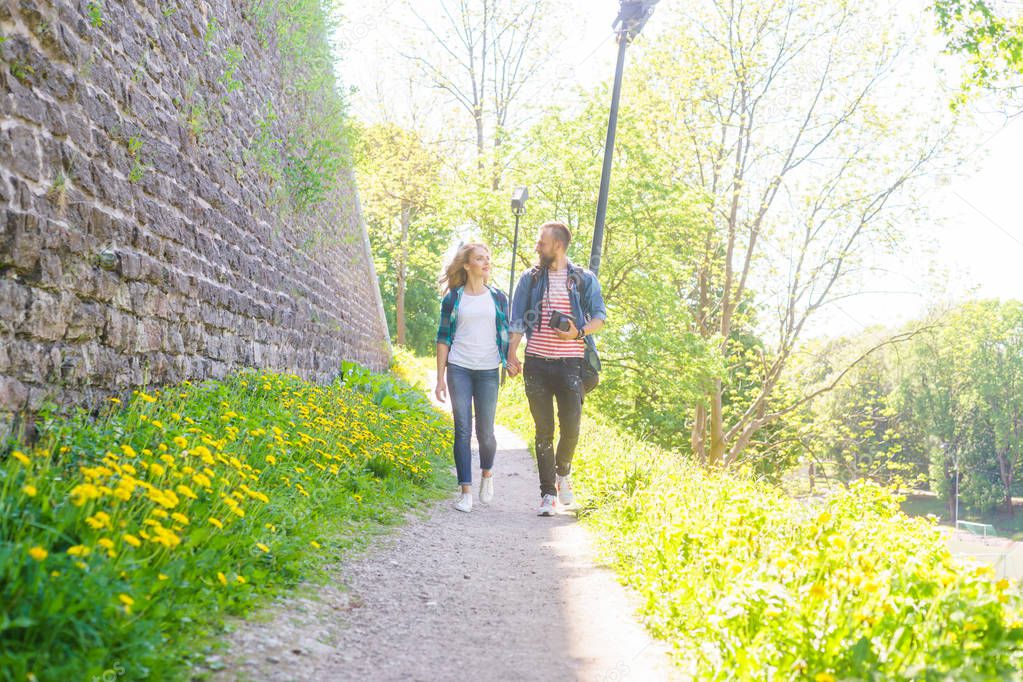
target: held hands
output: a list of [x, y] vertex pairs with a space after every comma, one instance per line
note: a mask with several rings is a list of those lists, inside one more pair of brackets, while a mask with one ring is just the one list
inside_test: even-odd
[[443, 378], [438, 378], [435, 390], [435, 395], [438, 401], [442, 403], [446, 402], [447, 396], [447, 387], [445, 382]]
[[509, 377], [514, 377], [521, 373], [521, 363], [516, 356], [510, 355], [507, 359], [507, 372]]

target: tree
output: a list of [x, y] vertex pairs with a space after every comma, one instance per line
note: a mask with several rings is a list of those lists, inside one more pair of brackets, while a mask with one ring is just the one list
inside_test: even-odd
[[935, 0], [933, 7], [939, 30], [947, 38], [946, 51], [966, 57], [967, 68], [962, 91], [954, 103], [959, 106], [978, 90], [985, 90], [997, 93], [1018, 108], [1023, 102], [1020, 97], [1023, 90], [1023, 13], [1007, 14], [1008, 3], [1000, 3], [996, 9], [995, 4], [986, 0]]
[[[440, 179], [441, 161], [424, 143], [416, 132], [389, 123], [357, 127], [356, 166], [364, 212], [383, 281], [381, 287], [389, 304], [392, 281], [396, 340], [399, 345], [408, 345], [406, 297], [411, 269], [418, 284], [417, 298], [422, 298], [422, 289], [433, 289], [436, 254], [443, 250], [445, 235], [435, 219], [437, 185]], [[415, 346], [422, 352], [422, 340], [417, 338]]]
[[410, 3], [409, 8], [427, 39], [416, 41], [416, 50], [404, 52], [405, 56], [430, 83], [470, 116], [474, 134], [475, 160], [478, 172], [482, 174], [490, 157], [490, 185], [494, 190], [501, 186], [501, 147], [507, 140], [516, 115], [516, 110], [530, 93], [528, 87], [540, 70], [549, 64], [552, 22], [549, 16], [553, 9], [552, 3], [544, 0], [523, 3], [498, 0], [438, 0], [441, 10], [431, 19]]
[[642, 116], [652, 141], [675, 157], [674, 181], [685, 184], [704, 199], [706, 230], [696, 253], [690, 300], [694, 331], [727, 358], [734, 329], [748, 324], [743, 311], [759, 313], [758, 328], [772, 333], [759, 359], [757, 387], [738, 409], [726, 410], [727, 376], [717, 376], [691, 415], [691, 448], [708, 466], [735, 463], [759, 432], [815, 397], [815, 392], [778, 405], [774, 399], [809, 318], [849, 289], [857, 265], [870, 250], [897, 237], [897, 218], [911, 203], [906, 193], [944, 149], [948, 126], [927, 113], [935, 108], [923, 93], [909, 101], [891, 96], [913, 48], [897, 31], [877, 32], [876, 9], [840, 0], [825, 2], [704, 0], [676, 13], [675, 22], [644, 55], [631, 82], [630, 107], [645, 107]]
[[911, 365], [900, 384], [900, 412], [919, 425], [919, 431], [929, 436], [932, 443], [932, 483], [950, 505], [958, 485], [961, 501], [984, 512], [1000, 507], [1011, 513], [1016, 474], [1023, 463], [1023, 406], [1018, 399], [1023, 386], [1023, 304], [1013, 301], [1007, 302], [985, 301], [966, 304], [940, 317], [941, 326], [914, 342]]

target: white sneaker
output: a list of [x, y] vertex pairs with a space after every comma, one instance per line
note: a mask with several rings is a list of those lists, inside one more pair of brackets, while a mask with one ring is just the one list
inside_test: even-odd
[[558, 502], [562, 505], [567, 506], [574, 504], [574, 495], [572, 491], [572, 485], [570, 475], [560, 476], [557, 477]]
[[541, 504], [537, 512], [539, 516], [554, 516], [556, 512], [556, 496], [548, 494], [542, 496]]
[[494, 492], [493, 475], [481, 478], [479, 494], [479, 499], [482, 504], [490, 504], [493, 499]]
[[473, 504], [471, 493], [463, 492], [454, 506], [455, 509], [466, 513], [471, 512]]

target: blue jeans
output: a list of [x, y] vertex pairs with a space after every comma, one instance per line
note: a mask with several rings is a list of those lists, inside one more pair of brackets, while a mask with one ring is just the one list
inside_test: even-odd
[[494, 431], [499, 382], [499, 370], [472, 370], [448, 363], [447, 370], [447, 383], [452, 406], [454, 425], [454, 457], [459, 485], [468, 485], [472, 484], [471, 451], [471, 438], [474, 407], [476, 435], [479, 444], [480, 466], [483, 471], [492, 468], [496, 452], [496, 437]]

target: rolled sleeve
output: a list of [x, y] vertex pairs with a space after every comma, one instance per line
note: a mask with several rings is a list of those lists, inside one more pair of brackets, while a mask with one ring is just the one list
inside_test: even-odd
[[603, 299], [601, 286], [598, 279], [594, 274], [587, 272], [587, 276], [590, 281], [588, 289], [588, 312], [591, 319], [599, 319], [606, 322], [607, 314], [605, 304]]
[[440, 319], [436, 339], [436, 343], [442, 343], [450, 347], [452, 345], [451, 330], [451, 315], [454, 297], [452, 292], [449, 291], [442, 301]]

